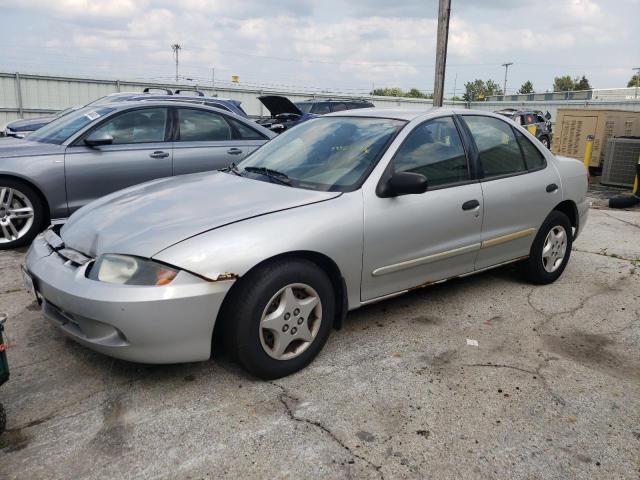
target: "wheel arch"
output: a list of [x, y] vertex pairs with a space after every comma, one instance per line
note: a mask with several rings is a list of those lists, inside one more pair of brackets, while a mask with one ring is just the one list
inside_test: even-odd
[[574, 229], [574, 238], [576, 233], [579, 229], [579, 216], [577, 206], [575, 202], [571, 200], [564, 200], [554, 207], [554, 209], [563, 213], [568, 217]]
[[4, 179], [16, 181], [22, 183], [26, 185], [33, 190], [38, 196], [44, 207], [44, 219], [45, 227], [50, 222], [51, 218], [51, 212], [49, 203], [41, 188], [34, 183], [28, 179], [18, 175], [12, 174], [0, 173], [0, 182]]
[[258, 269], [269, 263], [279, 262], [284, 260], [297, 259], [310, 261], [327, 274], [333, 287], [336, 298], [336, 313], [333, 322], [333, 327], [338, 330], [342, 327], [345, 318], [348, 310], [348, 299], [346, 283], [338, 266], [333, 259], [326, 255], [317, 251], [301, 250], [295, 250], [274, 255], [261, 261], [252, 267], [236, 281], [227, 294], [220, 309], [215, 323], [213, 335], [213, 340], [222, 338], [221, 332], [224, 328], [224, 321], [220, 321], [225, 317], [224, 312], [231, 300], [243, 287], [245, 279]]

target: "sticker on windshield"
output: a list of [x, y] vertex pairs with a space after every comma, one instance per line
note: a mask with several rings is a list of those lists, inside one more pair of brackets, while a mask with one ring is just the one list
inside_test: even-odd
[[86, 113], [85, 112], [85, 117], [92, 121], [100, 117], [100, 116], [101, 115], [94, 111], [90, 111]]

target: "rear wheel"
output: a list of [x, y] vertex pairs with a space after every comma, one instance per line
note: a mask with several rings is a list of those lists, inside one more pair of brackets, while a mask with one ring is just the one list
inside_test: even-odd
[[554, 282], [563, 272], [569, 260], [571, 251], [573, 234], [571, 223], [567, 215], [554, 209], [548, 216], [539, 230], [531, 247], [529, 259], [524, 264], [526, 277], [533, 283], [540, 284], [546, 284]]
[[0, 179], [0, 249], [10, 249], [29, 244], [40, 230], [44, 221], [44, 209], [41, 199], [33, 189], [22, 182], [10, 179]]
[[541, 136], [543, 137], [540, 137], [540, 141], [543, 145], [545, 148], [550, 149], [550, 141], [548, 137], [544, 136]]
[[335, 311], [335, 297], [331, 282], [326, 274], [313, 263], [305, 260], [283, 260], [282, 262], [265, 265], [244, 278], [225, 309], [226, 344], [230, 351], [247, 371], [261, 378], [268, 379], [280, 378], [302, 369], [313, 360], [323, 347], [330, 333]]

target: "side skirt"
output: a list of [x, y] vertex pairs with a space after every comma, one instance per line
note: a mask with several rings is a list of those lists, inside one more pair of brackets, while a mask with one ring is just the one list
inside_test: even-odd
[[440, 280], [428, 282], [400, 291], [378, 297], [360, 303], [361, 306], [375, 303], [399, 296], [412, 291], [446, 282], [455, 278], [462, 278], [470, 276], [509, 264], [518, 262], [528, 259], [529, 255], [520, 257], [487, 267], [463, 274], [450, 277]]

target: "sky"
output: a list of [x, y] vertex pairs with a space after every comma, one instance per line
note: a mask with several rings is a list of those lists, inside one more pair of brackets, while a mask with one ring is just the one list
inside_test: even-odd
[[[375, 87], [417, 88], [427, 92], [433, 91], [438, 0], [233, 0], [19, 0], [0, 0], [0, 71], [88, 77], [172, 81], [176, 72], [171, 44], [180, 44], [180, 81], [211, 85], [213, 76], [217, 86], [227, 85], [236, 74], [243, 85], [270, 88], [318, 90], [363, 94]], [[449, 45], [444, 95], [462, 94], [464, 83], [478, 78], [504, 82], [504, 62], [514, 62], [509, 69], [507, 92], [512, 94], [528, 79], [539, 93], [551, 89], [555, 75], [587, 76], [594, 88], [625, 87], [640, 59], [637, 24], [640, 0], [452, 0]]]

